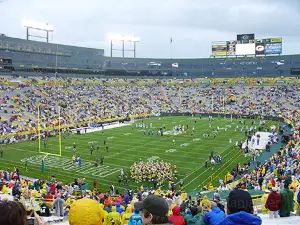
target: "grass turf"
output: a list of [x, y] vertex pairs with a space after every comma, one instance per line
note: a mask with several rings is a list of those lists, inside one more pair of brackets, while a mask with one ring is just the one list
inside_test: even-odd
[[[130, 179], [128, 186], [119, 186], [117, 181], [120, 173], [120, 169], [123, 168], [128, 172], [130, 166], [141, 158], [145, 161], [152, 157], [172, 163], [172, 165], [176, 163], [179, 174], [179, 179], [184, 179], [184, 191], [197, 191], [209, 183], [208, 178], [212, 176], [214, 185], [219, 185], [219, 179], [224, 179], [225, 174], [236, 166], [237, 163], [243, 163], [247, 161], [242, 151], [235, 147], [235, 141], [245, 140], [244, 132], [239, 131], [243, 124], [239, 124], [239, 120], [233, 119], [233, 123], [231, 128], [227, 127], [231, 124], [230, 119], [216, 118], [211, 122], [212, 127], [209, 129], [209, 121], [207, 117], [200, 118], [186, 117], [181, 116], [179, 117], [167, 117], [146, 119], [143, 123], [148, 124], [152, 123], [154, 136], [144, 135], [143, 128], [138, 128], [134, 125], [111, 129], [103, 132], [95, 132], [86, 134], [66, 136], [62, 141], [62, 156], [53, 156], [49, 155], [45, 160], [45, 172], [41, 173], [41, 159], [46, 155], [38, 153], [38, 141], [27, 141], [4, 146], [4, 151], [3, 158], [0, 158], [0, 169], [4, 169], [18, 167], [23, 175], [36, 178], [45, 179], [50, 179], [53, 173], [59, 181], [72, 182], [75, 177], [84, 177], [89, 184], [91, 189], [94, 178], [98, 182], [100, 190], [107, 191], [112, 183], [121, 190], [125, 188], [134, 189], [141, 186]], [[182, 134], [168, 137], [167, 135], [156, 137], [156, 131], [161, 127], [166, 127], [166, 131], [171, 131], [175, 125], [189, 125], [188, 136]], [[46, 142], [48, 146], [44, 147], [44, 140], [41, 140], [41, 151], [48, 152], [54, 154], [59, 154], [59, 149], [58, 138], [48, 138]], [[208, 160], [212, 149], [215, 155], [221, 154], [222, 158], [222, 164], [216, 165], [214, 169], [204, 167], [205, 160]], [[73, 143], [76, 142], [77, 155], [81, 157], [83, 163], [81, 168], [72, 164], [71, 158], [73, 154]], [[94, 167], [96, 157], [104, 156], [104, 166]], [[218, 126], [220, 127], [220, 131], [215, 140], [212, 134], [212, 130]], [[91, 142], [95, 142], [93, 155], [90, 154], [90, 150]], [[210, 132], [210, 138], [203, 138], [203, 131]], [[104, 146], [104, 139], [107, 139], [107, 145], [110, 147], [107, 153]], [[269, 121], [265, 126], [277, 125], [277, 123]], [[24, 168], [26, 158], [28, 161], [28, 172]], [[246, 120], [246, 125], [251, 126], [252, 120]], [[195, 128], [195, 133], [192, 137], [191, 133], [193, 125]], [[239, 127], [237, 132], [233, 131], [238, 123]], [[100, 151], [96, 150], [96, 145], [100, 145]], [[149, 183], [144, 183], [144, 187], [152, 185]], [[173, 146], [173, 136], [176, 144]], [[229, 138], [233, 140], [229, 144]], [[226, 126], [228, 131], [223, 130]], [[142, 121], [136, 121], [137, 124]], [[256, 122], [257, 127], [259, 122]]]

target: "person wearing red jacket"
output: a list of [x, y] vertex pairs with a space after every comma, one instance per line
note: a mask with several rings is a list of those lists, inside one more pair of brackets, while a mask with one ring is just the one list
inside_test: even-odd
[[274, 218], [278, 218], [278, 212], [282, 206], [282, 199], [280, 195], [280, 194], [277, 193], [277, 187], [273, 187], [272, 190], [272, 191], [269, 195], [267, 200], [265, 206], [269, 211], [269, 217], [271, 220], [274, 216]]
[[176, 206], [172, 209], [172, 214], [173, 212], [172, 216], [170, 216], [168, 217], [169, 221], [173, 223], [175, 225], [184, 225], [186, 224], [185, 220], [183, 216], [180, 216], [180, 208]]

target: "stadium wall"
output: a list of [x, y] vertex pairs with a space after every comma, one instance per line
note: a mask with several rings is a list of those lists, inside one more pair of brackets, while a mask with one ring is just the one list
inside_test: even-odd
[[120, 58], [104, 57], [104, 49], [96, 49], [65, 45], [54, 44], [34, 41], [29, 41], [12, 37], [0, 36], [0, 58], [11, 59], [12, 63], [11, 67], [4, 67], [4, 71], [9, 75], [15, 75], [30, 76], [34, 75], [43, 76], [55, 76], [100, 77], [153, 77], [157, 78], [172, 77], [189, 78], [206, 77], [210, 78], [223, 77], [266, 77], [291, 76], [291, 70], [294, 68], [300, 68], [300, 55], [248, 57], [212, 58], [177, 59], [143, 58]]

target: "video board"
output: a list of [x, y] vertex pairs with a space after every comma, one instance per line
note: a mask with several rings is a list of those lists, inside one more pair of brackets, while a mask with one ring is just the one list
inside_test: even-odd
[[232, 56], [232, 55], [236, 55], [236, 47], [237, 41], [227, 41], [227, 55]]
[[212, 56], [225, 56], [246, 55], [263, 55], [282, 54], [282, 38], [273, 38], [255, 39], [255, 34], [237, 34], [237, 40], [228, 41], [224, 42], [212, 42]]
[[227, 42], [213, 42], [212, 45], [212, 55], [215, 56], [226, 56], [227, 54]]
[[254, 55], [255, 53], [255, 43], [246, 43], [242, 44], [236, 44], [236, 55]]

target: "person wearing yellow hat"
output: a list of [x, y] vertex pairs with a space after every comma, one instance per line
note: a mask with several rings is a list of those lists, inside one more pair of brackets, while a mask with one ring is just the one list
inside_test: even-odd
[[132, 214], [132, 209], [131, 205], [127, 205], [129, 206], [126, 208], [126, 214], [125, 212], [122, 216], [121, 223], [121, 225], [127, 225], [129, 221], [129, 219]]
[[94, 200], [86, 198], [84, 198], [73, 202], [69, 214], [69, 224], [72, 225], [102, 225], [102, 221], [104, 217], [104, 212], [99, 203], [98, 203]]
[[116, 210], [116, 206], [112, 206], [111, 212], [108, 215], [107, 221], [107, 225], [121, 225], [121, 219], [120, 212], [119, 214]]

